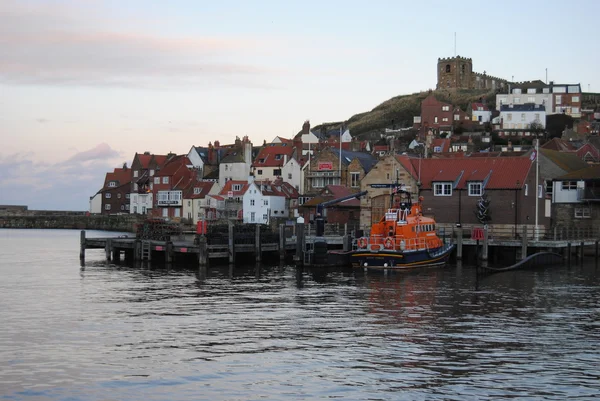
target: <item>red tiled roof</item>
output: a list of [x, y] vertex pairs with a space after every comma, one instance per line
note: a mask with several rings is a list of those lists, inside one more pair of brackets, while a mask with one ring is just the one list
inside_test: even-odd
[[146, 154], [139, 154], [137, 155], [141, 166], [143, 169], [147, 169], [152, 158], [152, 155]]
[[401, 155], [398, 159], [415, 179], [421, 178], [422, 189], [432, 189], [432, 182], [454, 182], [458, 181], [455, 187], [461, 189], [466, 188], [468, 181], [487, 181], [485, 188], [490, 189], [513, 189], [522, 188], [533, 163], [530, 158], [522, 157], [463, 158], [454, 159], [450, 158], [421, 159], [419, 168], [419, 159], [411, 159]]
[[[289, 160], [289, 159], [293, 153], [293, 147], [284, 145], [276, 144], [269, 144], [261, 149], [258, 155], [254, 160], [251, 167], [280, 167], [284, 165], [284, 161]], [[279, 154], [279, 160], [277, 158]]]
[[183, 168], [187, 169], [187, 166], [192, 164], [186, 155], [180, 155], [174, 157], [167, 162], [161, 170], [155, 173], [156, 176], [172, 176], [176, 174], [180, 170]]
[[[239, 196], [243, 196], [246, 191], [248, 187], [248, 183], [247, 181], [235, 180], [231, 180], [227, 181], [222, 189], [218, 194], [227, 197], [229, 191], [233, 192], [233, 196], [235, 197]], [[237, 184], [241, 185], [241, 189], [238, 191], [233, 191], [233, 185], [234, 185]]]
[[482, 109], [482, 111], [489, 111], [489, 109], [486, 104], [480, 103], [472, 103], [472, 105], [471, 106], [473, 111], [479, 111], [479, 107], [483, 108]]
[[[210, 191], [215, 183], [208, 181], [199, 181], [196, 179], [192, 179], [188, 188], [187, 189], [185, 199], [203, 199]], [[199, 188], [199, 193], [195, 193], [195, 188]]]
[[115, 168], [113, 172], [108, 172], [105, 177], [104, 188], [116, 188], [114, 187], [109, 187], [109, 182], [113, 181], [117, 182], [117, 187], [130, 183], [132, 174], [131, 169], [127, 168]]
[[259, 188], [263, 196], [279, 196], [284, 197], [287, 199], [293, 199], [298, 198], [299, 194], [297, 190], [290, 184], [284, 181], [280, 178], [273, 181], [268, 180], [257, 180], [253, 183]]

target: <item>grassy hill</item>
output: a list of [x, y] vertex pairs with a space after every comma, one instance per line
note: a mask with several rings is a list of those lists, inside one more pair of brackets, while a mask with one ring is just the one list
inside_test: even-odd
[[[396, 128], [411, 127], [413, 123], [413, 117], [420, 115], [420, 109], [421, 101], [427, 97], [430, 91], [405, 95], [401, 95], [390, 99], [382, 103], [370, 111], [354, 115], [346, 122], [353, 137], [366, 138], [372, 135], [382, 133], [385, 128], [392, 128], [394, 125]], [[473, 102], [479, 102], [481, 98], [491, 107], [495, 107], [495, 100], [496, 92], [487, 90], [460, 90], [438, 90], [433, 92], [437, 99], [460, 107], [463, 111]], [[330, 122], [312, 128], [316, 131], [322, 128], [331, 129], [339, 127], [342, 122]]]

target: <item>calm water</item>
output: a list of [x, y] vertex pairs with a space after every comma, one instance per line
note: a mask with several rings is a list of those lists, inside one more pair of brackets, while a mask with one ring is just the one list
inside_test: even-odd
[[[86, 267], [81, 270], [78, 259], [79, 231], [0, 230], [0, 399], [59, 400], [301, 400], [326, 399], [361, 400], [483, 400], [512, 399], [534, 400], [597, 399], [600, 395], [600, 274], [592, 263], [583, 267], [552, 266], [544, 270], [509, 272], [478, 279], [472, 267], [453, 267], [387, 275], [347, 271], [299, 272], [293, 267], [211, 268], [206, 278], [200, 281], [194, 270], [117, 266], [103, 263], [103, 251], [87, 251]], [[88, 232], [88, 236], [119, 235], [114, 233]]]

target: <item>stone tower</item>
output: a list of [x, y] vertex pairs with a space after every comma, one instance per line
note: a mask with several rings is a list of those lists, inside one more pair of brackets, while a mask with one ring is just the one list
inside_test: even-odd
[[473, 87], [472, 76], [473, 71], [471, 58], [465, 58], [458, 56], [457, 57], [447, 58], [438, 58], [437, 69], [437, 84], [436, 89], [468, 89]]

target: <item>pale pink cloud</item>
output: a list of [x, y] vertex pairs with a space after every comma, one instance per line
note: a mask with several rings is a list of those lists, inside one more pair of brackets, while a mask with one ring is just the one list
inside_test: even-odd
[[59, 5], [55, 9], [42, 3], [23, 3], [7, 1], [0, 4], [0, 80], [12, 84], [97, 85], [141, 86], [145, 87], [190, 84], [212, 84], [219, 79], [225, 84], [248, 82], [248, 86], [267, 86], [267, 75], [282, 73], [264, 65], [256, 65], [249, 61], [248, 56], [258, 49], [273, 46], [274, 41], [235, 37], [166, 37], [121, 27], [111, 18], [101, 16], [103, 11], [93, 10], [95, 14], [91, 21], [86, 9], [80, 5]]

